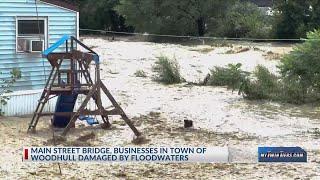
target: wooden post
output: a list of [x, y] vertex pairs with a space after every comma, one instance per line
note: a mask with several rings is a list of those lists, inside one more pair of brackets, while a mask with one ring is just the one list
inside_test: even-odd
[[136, 128], [127, 116], [123, 110], [113, 97], [109, 91], [102, 82], [100, 79], [100, 81], [101, 87], [104, 92], [107, 96], [115, 108], [119, 110], [120, 114], [123, 119], [128, 125], [132, 130], [136, 136], [140, 136], [141, 134]]

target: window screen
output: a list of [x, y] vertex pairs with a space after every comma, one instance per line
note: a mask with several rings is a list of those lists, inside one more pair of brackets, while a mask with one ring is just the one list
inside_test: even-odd
[[18, 20], [18, 34], [21, 35], [27, 35], [44, 34], [44, 20]]

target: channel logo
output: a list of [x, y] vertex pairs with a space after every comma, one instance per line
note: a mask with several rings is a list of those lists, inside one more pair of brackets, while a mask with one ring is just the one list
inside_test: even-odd
[[258, 162], [307, 162], [307, 153], [305, 150], [300, 147], [258, 147]]

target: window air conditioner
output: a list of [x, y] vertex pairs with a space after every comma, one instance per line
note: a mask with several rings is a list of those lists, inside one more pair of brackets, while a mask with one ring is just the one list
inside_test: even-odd
[[29, 51], [32, 52], [42, 52], [44, 49], [44, 41], [42, 40], [30, 40], [29, 43], [30, 41], [29, 49], [30, 47]]

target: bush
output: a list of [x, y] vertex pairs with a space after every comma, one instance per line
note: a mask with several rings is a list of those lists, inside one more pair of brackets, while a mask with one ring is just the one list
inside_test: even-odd
[[263, 99], [273, 99], [273, 100], [278, 98], [279, 88], [278, 77], [271, 73], [266, 67], [259, 65], [258, 65], [252, 75], [252, 79], [247, 78], [241, 85], [239, 89], [239, 94], [242, 94], [245, 98], [258, 100]]
[[316, 103], [320, 102], [320, 30], [315, 30], [315, 31], [308, 33], [308, 40], [304, 43], [299, 45], [290, 53], [282, 58], [281, 63], [278, 67], [280, 71], [280, 76], [278, 77], [268, 71], [268, 69], [262, 66], [258, 66], [251, 76], [243, 76], [239, 65], [229, 65], [229, 68], [217, 68], [211, 71], [213, 77], [211, 78], [210, 85], [227, 85], [235, 88], [239, 87], [239, 94], [242, 94], [245, 98], [252, 99], [267, 99], [269, 100], [285, 102], [297, 104], [308, 103]]
[[137, 77], [147, 77], [147, 75], [145, 71], [141, 70], [138, 70], [133, 74]]
[[[282, 80], [281, 85], [281, 92], [279, 93], [281, 98], [280, 100], [284, 102], [286, 102], [294, 104], [300, 104], [310, 102], [311, 99], [307, 98], [307, 97], [302, 84], [298, 81], [300, 81], [298, 76], [294, 77], [296, 78], [293, 78]], [[314, 100], [316, 100], [315, 98]], [[308, 99], [310, 100], [307, 100]]]
[[[21, 78], [21, 71], [19, 69], [15, 68], [10, 72], [11, 76], [9, 79], [0, 79], [0, 83], [2, 84], [0, 88], [0, 115], [3, 115], [2, 108], [1, 110], [1, 106], [6, 105], [8, 100], [9, 100], [9, 97], [5, 96], [3, 96], [3, 94], [11, 92], [10, 87], [11, 89], [12, 85], [16, 82], [16, 80]], [[1, 71], [0, 74], [2, 74]]]
[[320, 97], [320, 50], [320, 30], [316, 30], [308, 33], [308, 40], [304, 43], [299, 45], [290, 53], [283, 58], [279, 67], [283, 82], [286, 89], [290, 90], [289, 94], [295, 98], [291, 98], [297, 100], [302, 103], [319, 101]]
[[273, 74], [265, 67], [261, 66], [257, 66], [256, 70], [252, 73], [251, 79], [246, 79], [241, 85], [239, 89], [239, 94], [241, 94], [246, 98], [252, 100], [266, 100], [277, 101], [295, 104], [311, 103], [316, 102], [320, 100], [320, 94], [314, 91], [310, 92], [305, 91], [303, 85], [301, 84], [298, 76], [295, 76], [295, 78], [284, 78], [280, 76], [279, 77]]
[[264, 66], [258, 65], [253, 73], [249, 73], [241, 70], [241, 64], [234, 65], [230, 63], [227, 68], [216, 67], [212, 70], [207, 85], [218, 86], [228, 86], [228, 88], [237, 89], [239, 90], [238, 93], [247, 99], [252, 100], [267, 100], [285, 102], [294, 104], [311, 103], [320, 101], [320, 93], [311, 89], [305, 90], [304, 85], [300, 83], [300, 79], [297, 75], [295, 78], [283, 78], [272, 73]]
[[237, 89], [241, 86], [240, 85], [246, 78], [249, 73], [241, 70], [241, 68], [242, 64], [238, 63], [239, 64], [228, 64], [227, 67], [214, 67], [214, 68], [210, 70], [210, 77], [207, 83], [207, 85], [218, 86], [227, 86], [228, 88]]
[[153, 71], [156, 72], [157, 72], [157, 74], [154, 79], [157, 81], [162, 82], [166, 84], [173, 84], [180, 83], [184, 80], [183, 79], [181, 76], [178, 63], [177, 63], [176, 59], [169, 59], [169, 58], [164, 56], [160, 56], [156, 62], [154, 68], [153, 66]]
[[309, 40], [302, 44], [297, 46], [291, 53], [287, 55], [283, 58], [279, 67], [281, 73], [283, 77], [289, 80], [294, 79], [298, 76], [297, 81], [302, 84], [305, 91], [310, 88], [317, 91], [320, 91], [320, 50], [319, 52], [320, 46], [320, 30], [308, 33]]

